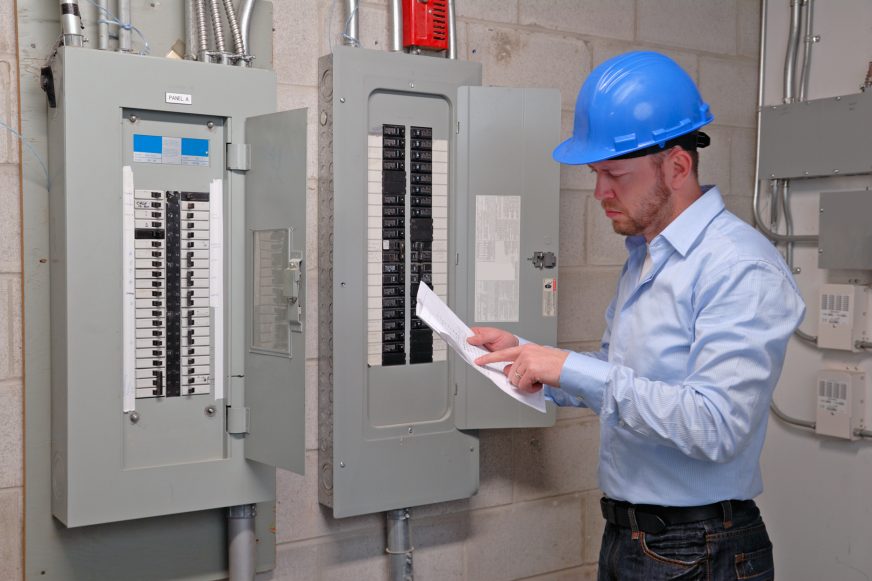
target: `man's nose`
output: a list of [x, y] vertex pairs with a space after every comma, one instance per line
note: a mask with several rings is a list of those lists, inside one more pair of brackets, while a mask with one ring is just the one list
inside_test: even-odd
[[594, 193], [595, 199], [599, 201], [614, 197], [614, 192], [609, 181], [598, 176], [596, 182]]

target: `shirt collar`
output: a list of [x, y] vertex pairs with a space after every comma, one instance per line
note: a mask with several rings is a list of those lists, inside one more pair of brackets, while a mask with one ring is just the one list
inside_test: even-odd
[[[709, 224], [725, 207], [721, 194], [716, 186], [702, 186], [703, 195], [695, 201], [665, 228], [655, 239], [662, 237], [680, 254], [684, 257]], [[644, 244], [644, 238], [640, 237], [642, 241]]]

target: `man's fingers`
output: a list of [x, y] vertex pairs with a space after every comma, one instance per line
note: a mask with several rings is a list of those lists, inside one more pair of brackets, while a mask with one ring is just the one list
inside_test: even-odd
[[512, 362], [517, 358], [521, 351], [521, 346], [491, 352], [476, 359], [475, 363], [479, 365], [485, 365], [489, 363], [500, 362]]

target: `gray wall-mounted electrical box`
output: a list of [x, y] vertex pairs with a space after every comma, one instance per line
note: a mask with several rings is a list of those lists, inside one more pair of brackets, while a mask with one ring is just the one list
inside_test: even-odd
[[[339, 47], [320, 61], [319, 196], [319, 258], [321, 290], [319, 304], [319, 380], [320, 500], [341, 517], [464, 498], [478, 491], [479, 452], [477, 434], [466, 429], [552, 425], [555, 410], [541, 413], [525, 408], [460, 361], [429, 328], [414, 316], [417, 286], [427, 284], [469, 324], [503, 326], [531, 340], [552, 344], [556, 341], [556, 277], [558, 186], [558, 167], [549, 156], [559, 139], [560, 102], [557, 90], [481, 88], [481, 65], [461, 61]], [[551, 268], [532, 260], [538, 253]]]
[[872, 229], [870, 229], [870, 216], [872, 216], [872, 192], [865, 190], [858, 191], [826, 192], [820, 193], [819, 228], [819, 242], [818, 267], [828, 269], [872, 270]]
[[52, 505], [54, 516], [70, 527], [274, 500], [274, 464], [302, 472], [304, 448], [304, 374], [301, 263], [305, 250], [305, 111], [275, 113], [275, 79], [272, 72], [61, 47], [52, 68], [57, 107], [49, 109], [52, 375]]

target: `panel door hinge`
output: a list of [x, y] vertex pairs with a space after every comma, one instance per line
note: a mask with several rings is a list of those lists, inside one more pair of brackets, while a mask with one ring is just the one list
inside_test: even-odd
[[228, 170], [247, 171], [251, 169], [251, 148], [249, 144], [231, 143], [226, 144], [226, 165]]
[[250, 432], [250, 412], [248, 407], [238, 407], [226, 406], [226, 420], [227, 432], [230, 434], [246, 434]]

